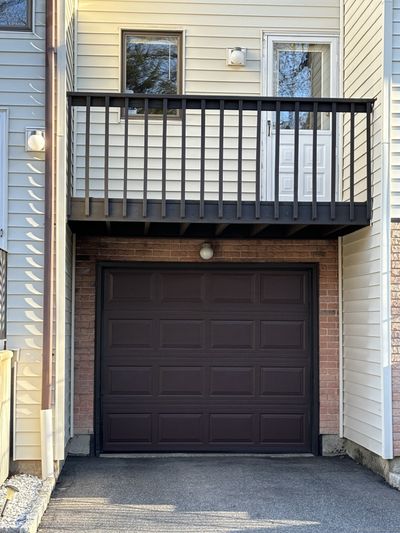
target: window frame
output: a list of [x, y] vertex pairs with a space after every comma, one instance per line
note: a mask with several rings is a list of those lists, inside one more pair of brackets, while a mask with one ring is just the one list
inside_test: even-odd
[[[170, 36], [177, 37], [178, 41], [177, 48], [178, 52], [177, 69], [177, 91], [176, 96], [182, 95], [183, 87], [183, 79], [184, 75], [183, 70], [183, 54], [184, 32], [180, 30], [157, 30], [153, 29], [149, 30], [139, 29], [141, 30], [127, 29], [121, 30], [121, 63], [120, 67], [121, 71], [121, 92], [125, 95], [126, 87], [126, 38], [129, 36], [143, 35], [150, 36]], [[177, 110], [177, 113], [173, 115], [168, 114], [168, 119], [173, 119], [180, 118], [180, 110]], [[130, 115], [128, 119], [143, 119], [144, 115], [142, 113], [137, 115]], [[162, 115], [149, 113], [149, 118], [154, 119], [162, 119]], [[121, 119], [123, 116], [123, 111], [121, 108]]]
[[33, 32], [33, 10], [34, 12], [33, 6], [34, 0], [25, 0], [27, 5], [27, 26], [0, 25], [0, 32], [6, 32], [10, 31], [15, 32]]

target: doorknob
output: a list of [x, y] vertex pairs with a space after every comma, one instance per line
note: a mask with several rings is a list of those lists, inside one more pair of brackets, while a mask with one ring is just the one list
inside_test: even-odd
[[267, 120], [267, 136], [270, 137], [271, 135], [272, 122], [271, 120]]

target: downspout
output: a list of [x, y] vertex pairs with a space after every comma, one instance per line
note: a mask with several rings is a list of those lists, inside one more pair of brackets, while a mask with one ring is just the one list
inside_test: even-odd
[[383, 459], [393, 459], [392, 389], [391, 346], [391, 233], [391, 175], [390, 171], [391, 145], [391, 133], [392, 121], [391, 117], [392, 79], [392, 44], [393, 0], [383, 0], [382, 4], [383, 12], [383, 26], [382, 30], [383, 50], [383, 79], [382, 102], [382, 212], [381, 271], [381, 338], [382, 372], [381, 388], [383, 417], [383, 432], [382, 455]]
[[45, 210], [44, 233], [44, 265], [43, 330], [42, 379], [41, 420], [41, 454], [42, 478], [45, 479], [54, 475], [53, 426], [52, 399], [52, 357], [53, 335], [53, 310], [54, 262], [53, 258], [54, 252], [54, 135], [53, 127], [54, 119], [54, 87], [55, 65], [55, 29], [54, 25], [55, 15], [55, 0], [46, 0], [46, 28], [45, 47], [46, 51], [45, 66], [45, 122], [46, 140], [45, 163]]

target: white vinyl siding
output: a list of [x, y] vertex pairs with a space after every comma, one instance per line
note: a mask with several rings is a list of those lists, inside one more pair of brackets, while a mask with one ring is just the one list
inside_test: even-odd
[[0, 108], [8, 109], [9, 118], [8, 205], [8, 290], [7, 312], [8, 324], [8, 349], [20, 349], [16, 375], [14, 443], [14, 459], [40, 460], [40, 433], [39, 420], [41, 379], [43, 274], [44, 176], [44, 158], [42, 154], [25, 152], [25, 127], [44, 127], [45, 45], [45, 0], [35, 0], [34, 5], [34, 32], [0, 31]]
[[[315, 0], [273, 1], [257, 1], [246, 3], [237, 0], [212, 2], [201, 0], [156, 2], [122, 0], [109, 2], [102, 0], [95, 3], [84, 0], [79, 0], [77, 42], [77, 73], [76, 90], [82, 91], [121, 92], [121, 30], [162, 30], [183, 32], [183, 92], [187, 94], [232, 95], [261, 95], [262, 43], [263, 32], [276, 34], [282, 32], [294, 35], [303, 33], [334, 35], [339, 33], [339, 0], [329, 0], [322, 3]], [[104, 192], [104, 112], [92, 110], [90, 178], [91, 182], [90, 197], [102, 197]], [[200, 138], [200, 113], [192, 111], [187, 113], [187, 152], [186, 181], [187, 199], [199, 198]], [[235, 199], [237, 187], [237, 113], [226, 112], [224, 135], [224, 199]], [[134, 198], [142, 195], [143, 153], [143, 121], [133, 119], [129, 126], [130, 146], [138, 148], [130, 150], [128, 162], [128, 197]], [[122, 198], [123, 131], [125, 126], [119, 119], [119, 113], [112, 110], [110, 129], [110, 197]], [[206, 140], [206, 199], [215, 198], [218, 193], [218, 159], [219, 113], [210, 111], [207, 115]], [[167, 168], [167, 196], [171, 199], [180, 198], [181, 138], [181, 126], [179, 121], [170, 120], [168, 127]], [[256, 133], [254, 112], [246, 112], [244, 117], [243, 162], [243, 200], [254, 199]], [[162, 127], [159, 119], [150, 120], [149, 133], [149, 198], [160, 198], [161, 141]], [[84, 113], [77, 113], [77, 140], [75, 164], [75, 193], [81, 197], [84, 193]], [[247, 65], [242, 68], [226, 66], [226, 48], [240, 46], [247, 49]]]
[[400, 219], [400, 0], [393, 0], [393, 28], [392, 71], [392, 111], [391, 115], [392, 121], [391, 158], [391, 197], [392, 211], [391, 216], [396, 219]]
[[[344, 414], [344, 436], [381, 456], [383, 448], [382, 360], [381, 317], [381, 262], [382, 258], [381, 189], [382, 162], [381, 155], [383, 68], [383, 43], [382, 39], [383, 13], [381, 0], [373, 0], [367, 6], [358, 0], [344, 0], [344, 71], [343, 76], [345, 97], [358, 97], [377, 98], [373, 116], [372, 160], [373, 174], [373, 225], [343, 238], [343, 296]], [[344, 157], [344, 176], [348, 171], [349, 160], [347, 149], [349, 124], [345, 124]], [[365, 160], [356, 160], [356, 179], [365, 176]], [[360, 124], [356, 130], [356, 135], [365, 135], [365, 131]]]

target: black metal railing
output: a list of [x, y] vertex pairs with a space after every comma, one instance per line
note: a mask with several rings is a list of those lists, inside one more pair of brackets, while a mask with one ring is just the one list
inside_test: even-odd
[[7, 316], [6, 318], [7, 302], [6, 292], [7, 286], [7, 254], [4, 250], [0, 249], [0, 349], [2, 349], [6, 339], [6, 326]]
[[[213, 204], [215, 216], [222, 220], [226, 218], [226, 206], [235, 204], [235, 219], [242, 219], [244, 207], [252, 203], [255, 221], [266, 219], [264, 207], [269, 204], [272, 223], [278, 223], [289, 202], [291, 220], [301, 223], [302, 206], [309, 204], [311, 221], [318, 221], [322, 203], [328, 209], [330, 221], [334, 221], [346, 210], [346, 216], [350, 222], [356, 218], [358, 205], [365, 205], [366, 221], [371, 219], [371, 132], [373, 99], [289, 98], [213, 96], [175, 96], [80, 93], [68, 93], [68, 161], [67, 165], [69, 214], [71, 211], [71, 200], [78, 197], [83, 201], [85, 217], [90, 217], [93, 196], [102, 196], [104, 218], [109, 217], [113, 198], [118, 197], [122, 205], [121, 218], [129, 217], [129, 201], [140, 201], [140, 211], [135, 210], [136, 216], [144, 220], [150, 217], [149, 206], [153, 197], [154, 173], [152, 152], [158, 149], [159, 195], [159, 221], [168, 219], [168, 203], [171, 199], [180, 206], [174, 211], [183, 221], [188, 215], [187, 206], [195, 201], [198, 205], [198, 220], [207, 221], [207, 202]], [[318, 187], [318, 150], [320, 135], [325, 130], [330, 132], [329, 198], [320, 201]], [[308, 203], [301, 197], [299, 178], [301, 173], [300, 140], [306, 128], [309, 133], [311, 156], [311, 190]], [[292, 137], [293, 153], [290, 172], [293, 185], [290, 198], [281, 199], [281, 138], [289, 132]], [[269, 156], [273, 160], [271, 198], [263, 196], [264, 167]], [[273, 127], [272, 149], [265, 155], [266, 124], [271, 128], [271, 120]], [[211, 162], [216, 185], [212, 198], [208, 191]], [[345, 166], [338, 165], [339, 145], [343, 148]], [[178, 164], [171, 172], [169, 164], [171, 149]], [[234, 143], [230, 145], [228, 159], [226, 144], [234, 136]], [[192, 178], [196, 173], [196, 193], [194, 197]], [[169, 186], [173, 181], [175, 189], [172, 195]], [[132, 158], [138, 158], [133, 167], [130, 162]], [[210, 145], [214, 155], [209, 159]], [[76, 188], [77, 179], [81, 184], [80, 189]], [[111, 149], [118, 154], [111, 156]]]

